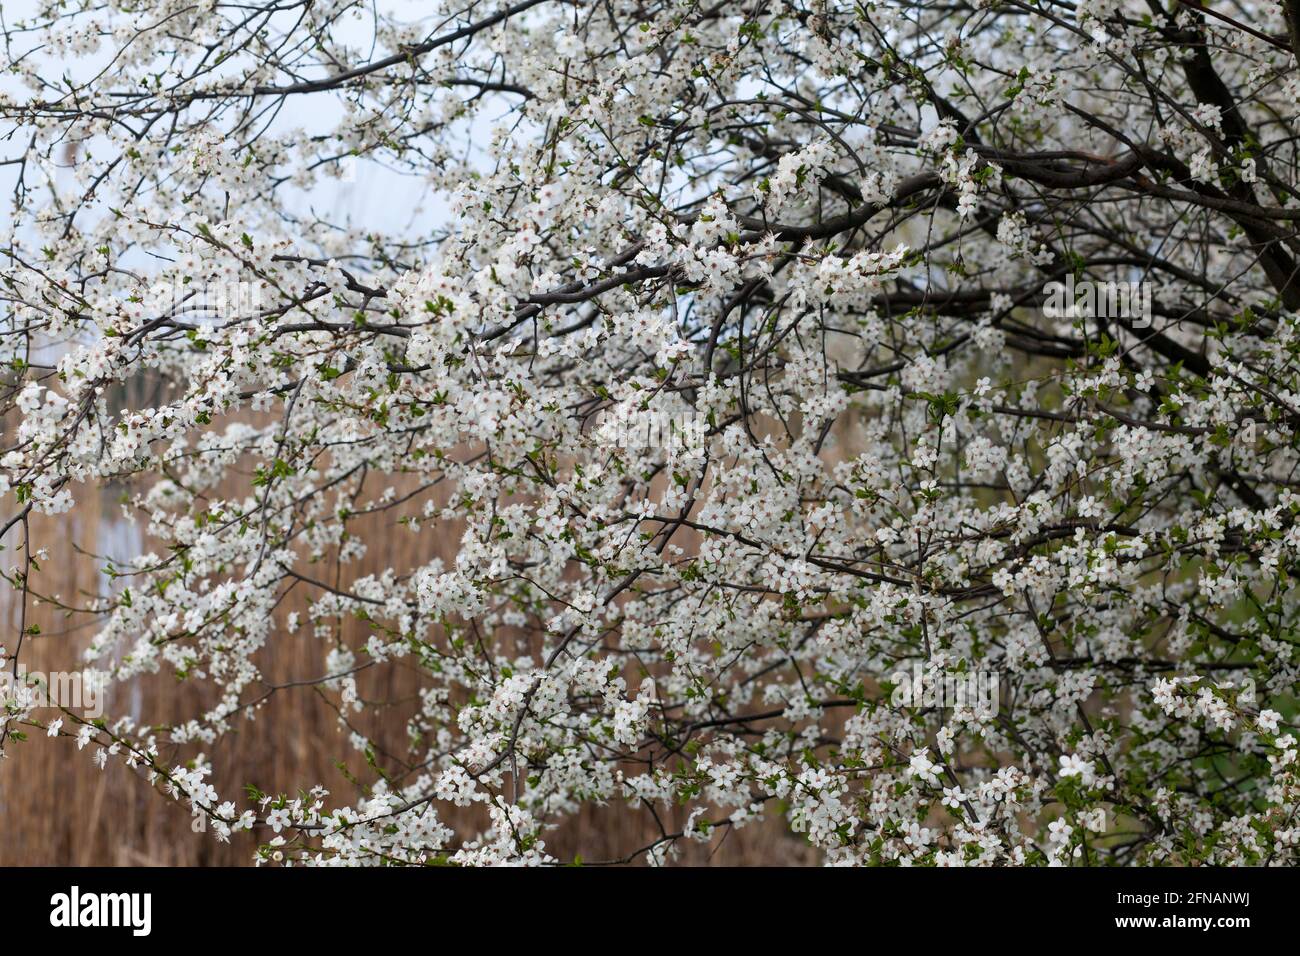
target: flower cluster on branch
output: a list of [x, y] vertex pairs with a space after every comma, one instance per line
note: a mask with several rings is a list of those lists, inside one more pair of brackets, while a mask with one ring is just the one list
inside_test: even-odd
[[[552, 863], [548, 831], [591, 803], [652, 819], [659, 836], [615, 861], [671, 862], [683, 845], [775, 816], [834, 863], [977, 865], [1295, 862], [1300, 833], [1295, 699], [1300, 516], [1300, 72], [1288, 29], [1295, 4], [1237, 0], [1221, 13], [1191, 3], [883, 0], [433, 0], [411, 7], [353, 0], [40, 2], [25, 20], [5, 20], [0, 126], [7, 200], [0, 335], [0, 520], [5, 575], [23, 609], [43, 601], [89, 623], [85, 664], [115, 683], [162, 671], [211, 688], [210, 706], [164, 728], [116, 714], [48, 720], [19, 692], [7, 699], [0, 747], [61, 745], [135, 768], [142, 782], [188, 804], [217, 840], [254, 828], [267, 859], [323, 864]], [[207, 753], [278, 694], [322, 693], [372, 774], [352, 787], [311, 779], [289, 794], [218, 793]], [[36, 516], [65, 513], [111, 482], [149, 541], [100, 600], [60, 598], [43, 586]], [[362, 671], [417, 673], [421, 687], [401, 752], [381, 748], [360, 729]], [[265, 671], [278, 640], [305, 630], [319, 643], [320, 671], [275, 685]], [[423, 558], [373, 574], [359, 567], [387, 546], [355, 530], [376, 515]], [[387, 186], [351, 218], [321, 200], [340, 180], [372, 169]], [[1045, 309], [1049, 287], [1132, 285], [1142, 296]], [[26, 617], [3, 651], [15, 670], [32, 635]], [[281, 612], [288, 592], [311, 595], [306, 619]], [[474, 828], [449, 808], [480, 807]]]

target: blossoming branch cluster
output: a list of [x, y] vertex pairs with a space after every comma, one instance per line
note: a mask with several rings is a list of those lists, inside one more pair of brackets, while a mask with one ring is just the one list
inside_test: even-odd
[[[254, 829], [267, 859], [316, 863], [551, 863], [551, 829], [591, 804], [649, 820], [659, 835], [618, 859], [671, 862], [684, 844], [778, 817], [834, 864], [1288, 863], [1297, 859], [1296, 569], [1300, 561], [1300, 171], [1294, 144], [1300, 76], [1281, 7], [1251, 0], [1249, 26], [1190, 5], [973, 3], [440, 0], [401, 10], [350, 1], [111, 3], [49, 4], [4, 28], [11, 90], [0, 95], [10, 220], [3, 277], [0, 481], [4, 573], [22, 607], [52, 602], [88, 624], [87, 664], [120, 683], [161, 671], [211, 688], [209, 707], [165, 726], [126, 715], [49, 717], [9, 700], [0, 747], [63, 746], [125, 765], [206, 820], [211, 839]], [[280, 695], [323, 693], [339, 713], [338, 749], [365, 757], [365, 786], [309, 779], [287, 794], [219, 793], [209, 753]], [[32, 516], [64, 513], [112, 481], [149, 541], [100, 600], [56, 596], [43, 580]], [[1066, 278], [1149, 285], [1152, 322], [1098, 310], [1045, 315], [1043, 287]], [[396, 754], [366, 731], [362, 686], [378, 671], [419, 677]], [[936, 683], [988, 674], [996, 708], [891, 695], [889, 676], [916, 667]], [[382, 171], [388, 186], [351, 221], [321, 201], [347, 164]], [[304, 632], [319, 645], [319, 670], [285, 686], [266, 677], [277, 643]], [[387, 545], [355, 530], [378, 514], [423, 557], [373, 573]], [[631, 439], [641, 418], [692, 424], [690, 449]], [[127, 383], [157, 382], [157, 401], [123, 403]], [[38, 635], [5, 634], [7, 666]], [[288, 591], [311, 596], [305, 617], [281, 608]], [[440, 211], [432, 222], [404, 214], [426, 199]]]

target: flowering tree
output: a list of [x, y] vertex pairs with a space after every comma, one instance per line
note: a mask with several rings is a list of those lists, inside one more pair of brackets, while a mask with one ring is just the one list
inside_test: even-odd
[[[127, 510], [158, 546], [117, 572], [111, 597], [67, 609], [94, 622], [87, 663], [115, 683], [160, 670], [215, 687], [217, 704], [169, 728], [75, 712], [48, 721], [14, 692], [2, 733], [9, 749], [37, 726], [62, 746], [135, 767], [141, 780], [189, 804], [219, 840], [251, 826], [278, 857], [313, 862], [549, 862], [547, 827], [596, 801], [661, 820], [660, 835], [625, 858], [670, 861], [682, 843], [777, 816], [838, 864], [1292, 863], [1300, 835], [1293, 704], [1300, 541], [1300, 156], [1300, 7], [1260, 2], [785, 0], [763, 3], [680, 0], [443, 0], [392, 9], [348, 0], [42, 3], [20, 22], [5, 15], [4, 171], [12, 188], [4, 277], [1, 483], [6, 575], [24, 608], [44, 594], [32, 515], [62, 513], [109, 480], [128, 487]], [[286, 633], [304, 626], [320, 638], [320, 672], [301, 684], [328, 694], [375, 774], [352, 794], [308, 780], [297, 794], [218, 794], [201, 753], [266, 701], [265, 660]], [[427, 193], [448, 204], [434, 227], [341, 223], [302, 197], [356, 164], [385, 167], [405, 184], [384, 196], [400, 210]], [[350, 725], [362, 669], [417, 670], [422, 688], [399, 773]], [[361, 575], [357, 558], [384, 546], [349, 529], [384, 512], [429, 556], [451, 535], [457, 556]], [[144, 375], [159, 383], [156, 400], [121, 408], [121, 386]], [[288, 590], [311, 593], [310, 621], [277, 613]], [[480, 806], [482, 827], [449, 826], [451, 806]], [[4, 639], [7, 666], [19, 667], [27, 625]], [[1143, 307], [1115, 307], [1114, 283], [1140, 290]], [[340, 618], [365, 622], [365, 644], [343, 640]]]

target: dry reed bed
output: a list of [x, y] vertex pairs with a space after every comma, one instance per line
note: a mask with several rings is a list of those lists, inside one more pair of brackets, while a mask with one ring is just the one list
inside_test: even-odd
[[[79, 753], [71, 739], [47, 739], [38, 732], [14, 747], [0, 767], [0, 865], [250, 865], [256, 840], [244, 832], [222, 845], [209, 834], [192, 832], [189, 810], [157, 792], [119, 762], [99, 770], [89, 748]], [[243, 721], [208, 750], [218, 793], [240, 803], [247, 783], [267, 793], [293, 792], [319, 782], [328, 787], [337, 803], [352, 803], [358, 791], [347, 777], [373, 782], [374, 775], [343, 738], [330, 697], [308, 686], [276, 691], [251, 723]], [[32, 546], [49, 548], [49, 558], [32, 577], [33, 589], [79, 606], [107, 590], [103, 556], [122, 560], [137, 551], [161, 550], [132, 528], [117, 501], [122, 489], [78, 487], [76, 508], [59, 518], [32, 517]], [[613, 803], [588, 806], [546, 837], [547, 849], [561, 859], [607, 860], [619, 858], [657, 838], [659, 829], [648, 812]], [[345, 568], [343, 581], [392, 567], [401, 570], [424, 564], [436, 555], [449, 565], [456, 555], [457, 535], [432, 522], [415, 534], [396, 524], [397, 512], [382, 512], [355, 519], [350, 529], [369, 545], [365, 557]], [[816, 854], [801, 839], [789, 834], [778, 815], [734, 833], [723, 827], [708, 845], [687, 843], [678, 861], [693, 864], [786, 864], [815, 862]], [[357, 674], [361, 699], [370, 703], [360, 717], [366, 731], [394, 759], [403, 756], [406, 724], [422, 681], [411, 667], [372, 668]], [[109, 718], [128, 712], [147, 725], [166, 724], [190, 716], [215, 702], [211, 690], [163, 672], [113, 688], [104, 710]], [[23, 661], [29, 671], [74, 670], [97, 622], [93, 615], [68, 616], [47, 604], [29, 603], [27, 620], [42, 630], [24, 646]], [[295, 634], [278, 627], [257, 661], [268, 684], [282, 684], [322, 676], [327, 647], [304, 626]], [[0, 613], [9, 645], [20, 629], [17, 594], [0, 591]], [[279, 624], [294, 610], [304, 617], [311, 597], [307, 587], [296, 587], [278, 607]], [[341, 639], [352, 648], [363, 646], [368, 632], [360, 621], [339, 621]], [[8, 569], [18, 562], [21, 532], [16, 528], [4, 538], [0, 561]], [[448, 823], [471, 822], [474, 811], [439, 805], [439, 813]], [[686, 816], [674, 810], [660, 816], [666, 826], [683, 825]], [[386, 770], [401, 769], [397, 760], [379, 757]], [[345, 757], [346, 774], [335, 765]]]

